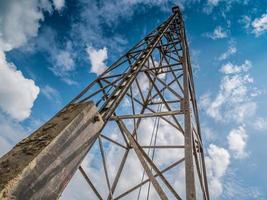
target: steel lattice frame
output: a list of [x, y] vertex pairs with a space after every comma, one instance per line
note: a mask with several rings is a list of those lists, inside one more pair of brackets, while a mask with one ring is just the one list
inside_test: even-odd
[[[209, 195], [206, 175], [202, 141], [201, 138], [197, 104], [196, 102], [192, 71], [191, 66], [183, 19], [178, 7], [174, 7], [172, 16], [170, 17], [131, 49], [123, 56], [112, 65], [78, 95], [71, 103], [78, 103], [93, 100], [96, 104], [103, 119], [106, 125], [112, 121], [116, 123], [124, 140], [123, 144], [102, 133], [95, 139], [95, 143], [99, 144], [105, 173], [105, 181], [108, 187], [108, 199], [119, 199], [138, 189], [148, 182], [152, 184], [160, 199], [181, 199], [180, 195], [171, 183], [167, 179], [164, 175], [167, 171], [184, 162], [185, 172], [185, 182], [184, 187], [186, 199], [209, 199]], [[179, 145], [153, 145], [149, 144], [143, 145], [139, 138], [139, 134], [145, 134], [138, 131], [141, 123], [145, 118], [150, 118], [164, 122], [176, 130], [176, 134], [181, 134], [184, 139], [184, 143]], [[128, 155], [130, 151], [135, 152], [144, 170], [147, 179], [124, 191], [118, 195], [114, 195], [115, 190], [118, 183]], [[124, 154], [120, 163], [115, 177], [112, 183], [109, 179], [108, 167], [106, 163], [106, 159], [103, 146], [103, 140], [110, 142], [120, 147]], [[184, 149], [184, 156], [171, 164], [160, 169], [161, 164], [156, 165], [150, 152], [165, 149]], [[105, 199], [96, 188], [85, 171], [80, 165], [79, 169], [82, 174], [96, 195], [100, 199]], [[123, 102], [125, 98], [128, 98], [129, 109], [131, 113], [125, 115], [125, 108], [123, 108]], [[149, 86], [144, 89], [140, 81], [145, 76]], [[196, 187], [200, 187], [200, 193], [196, 191]], [[157, 110], [160, 106], [164, 111]]]
[[172, 15], [164, 22], [126, 53], [91, 83], [75, 98], [50, 120], [32, 134], [20, 142], [9, 152], [0, 159], [0, 198], [7, 199], [53, 199], [58, 198], [76, 170], [79, 170], [91, 189], [91, 199], [106, 199], [110, 200], [125, 199], [163, 199], [185, 199], [189, 200], [200, 199], [209, 200], [209, 196], [201, 134], [190, 59], [183, 19], [178, 7], [174, 7]]

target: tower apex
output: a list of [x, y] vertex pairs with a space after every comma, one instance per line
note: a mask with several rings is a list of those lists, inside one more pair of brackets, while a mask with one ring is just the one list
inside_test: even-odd
[[176, 5], [172, 7], [172, 12], [175, 13], [180, 11], [180, 10], [179, 6]]

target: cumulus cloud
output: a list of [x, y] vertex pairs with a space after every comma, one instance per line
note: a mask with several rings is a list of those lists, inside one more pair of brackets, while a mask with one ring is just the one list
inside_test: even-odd
[[[105, 34], [106, 27], [105, 29], [103, 25], [107, 26], [111, 26], [112, 21], [112, 27], [117, 25], [119, 20], [112, 20], [120, 16], [124, 16], [124, 9], [130, 5], [130, 4], [121, 5], [124, 4], [124, 1], [119, 3], [119, 7], [115, 7], [118, 3], [117, 1], [103, 1], [100, 5], [95, 1], [79, 1], [79, 17], [77, 17], [77, 20], [74, 19], [71, 30], [71, 36], [73, 41], [78, 41], [74, 44], [80, 49], [84, 50], [84, 44], [96, 44], [99, 46], [105, 46], [114, 53], [111, 56], [115, 53], [121, 53], [126, 50], [124, 48], [127, 43], [127, 41], [124, 36], [116, 33], [114, 34]], [[108, 9], [108, 7], [112, 7], [112, 9]]]
[[42, 124], [43, 122], [39, 120], [36, 120], [30, 119], [28, 125], [23, 125], [22, 127], [21, 123], [1, 113], [0, 114], [0, 157], [7, 153], [13, 146], [24, 138], [30, 133]]
[[[245, 5], [250, 1], [248, 0], [217, 0], [207, 0], [206, 6], [204, 6], [203, 10], [206, 14], [210, 14], [213, 10], [216, 6], [217, 7], [223, 12], [222, 15], [224, 18], [225, 16], [225, 12], [229, 11], [233, 6], [233, 4], [238, 4]], [[220, 8], [219, 5], [222, 5]]]
[[240, 179], [234, 172], [229, 170], [231, 172], [228, 172], [226, 178], [225, 176], [224, 190], [223, 195], [223, 199], [261, 199], [261, 200], [265, 199], [264, 196], [264, 195], [260, 189], [254, 186], [249, 186], [245, 184], [243, 180]]
[[5, 54], [0, 51], [0, 104], [1, 110], [8, 114], [14, 118], [20, 121], [25, 119], [30, 116], [32, 106], [39, 93], [39, 87], [36, 86], [33, 80], [25, 78], [22, 73], [22, 72], [16, 69], [15, 65], [6, 61]]
[[65, 5], [65, 0], [53, 0], [53, 3], [56, 10], [61, 10]]
[[123, 53], [128, 42], [124, 36], [120, 34], [115, 33], [111, 34], [105, 34], [106, 27], [113, 29], [119, 24], [120, 20], [131, 20], [135, 12], [140, 12], [139, 6], [148, 8], [156, 7], [166, 12], [170, 13], [170, 9], [174, 4], [178, 4], [182, 8], [186, 6], [191, 6], [197, 0], [178, 0], [180, 1], [172, 0], [168, 1], [164, 0], [150, 1], [152, 0], [125, 0], [119, 1], [115, 0], [103, 1], [100, 4], [96, 1], [79, 1], [79, 15], [72, 25], [72, 30], [71, 32], [72, 38], [78, 41], [77, 46], [80, 46], [83, 50], [83, 44], [97, 44], [102, 47], [106, 46], [109, 51], [113, 52], [111, 56], [115, 55], [117, 53]]
[[212, 39], [215, 40], [226, 38], [228, 37], [227, 31], [224, 30], [221, 26], [217, 26], [212, 33], [206, 33], [206, 35], [207, 37]]
[[253, 34], [254, 32], [256, 36], [259, 36], [266, 32], [267, 28], [267, 14], [264, 14], [260, 17], [255, 19], [251, 24], [253, 28]]
[[[147, 76], [145, 75], [147, 74], [142, 73], [140, 74], [138, 74], [137, 79], [140, 86], [141, 91], [145, 93], [149, 88], [151, 83], [150, 82]], [[135, 84], [133, 88], [133, 91], [134, 95], [139, 94], [139, 91], [136, 84]]]
[[90, 47], [87, 47], [86, 51], [88, 55], [89, 59], [91, 63], [91, 67], [90, 72], [95, 73], [98, 75], [99, 75], [105, 71], [107, 67], [105, 63], [108, 57], [107, 52], [107, 48], [105, 47], [101, 49], [96, 49], [92, 47], [88, 46]]
[[217, 6], [221, 0], [208, 0], [208, 4], [213, 6]]
[[245, 29], [248, 30], [249, 30], [249, 29], [251, 25], [251, 21], [252, 21], [250, 16], [245, 15], [243, 16], [242, 17], [239, 21], [239, 23], [243, 24]]
[[216, 135], [212, 129], [206, 126], [203, 126], [202, 124], [202, 134], [205, 139], [203, 140], [209, 142], [216, 140]]
[[14, 144], [21, 140], [25, 135], [26, 131], [17, 121], [14, 121], [9, 118], [7, 118], [0, 114], [0, 131], [1, 129], [0, 136], [0, 157], [10, 150]]
[[44, 95], [45, 97], [51, 101], [58, 103], [56, 104], [61, 104], [61, 100], [60, 93], [54, 88], [48, 85], [47, 85], [41, 89], [41, 91]]
[[210, 175], [214, 177], [222, 177], [225, 173], [230, 163], [230, 156], [227, 150], [221, 147], [219, 147], [213, 144], [210, 144], [208, 148], [208, 157], [206, 158], [208, 167], [207, 165], [209, 175]]
[[251, 66], [251, 62], [247, 60], [243, 64], [239, 65], [235, 65], [231, 63], [228, 63], [222, 66], [220, 70], [224, 75], [221, 81], [219, 91], [214, 99], [211, 98], [211, 94], [207, 93], [202, 96], [200, 103], [203, 108], [205, 108], [206, 113], [217, 121], [226, 122], [233, 121], [239, 123], [243, 122], [247, 118], [251, 116], [255, 113], [256, 108], [256, 104], [253, 100], [254, 94], [257, 94], [257, 89], [253, 88], [252, 86], [254, 79], [249, 75], [248, 71]]
[[[39, 27], [40, 25], [40, 21], [44, 20], [43, 11], [49, 11], [50, 2], [45, 0], [41, 2], [37, 0], [19, 1], [21, 0], [11, 0], [9, 1], [2, 1], [0, 4], [0, 46], [2, 50], [7, 51], [21, 46], [27, 42], [29, 38], [37, 36]], [[54, 0], [55, 5], [58, 7], [60, 0]]]
[[33, 50], [40, 51], [44, 54], [48, 54], [47, 58], [51, 65], [49, 68], [54, 74], [55, 75], [61, 79], [61, 80], [70, 85], [77, 84], [73, 79], [73, 75], [76, 68], [75, 62], [76, 58], [76, 53], [73, 48], [73, 42], [69, 40], [67, 41], [62, 42], [58, 42], [58, 37], [56, 31], [49, 27], [45, 27], [40, 33], [38, 37], [34, 42], [32, 45], [33, 46]]
[[55, 60], [55, 65], [51, 68], [52, 70], [55, 74], [56, 75], [63, 78], [68, 76], [68, 73], [74, 71], [75, 69], [75, 64], [73, 56], [70, 51], [66, 50], [59, 50], [57, 56], [56, 54], [54, 58]]
[[28, 39], [37, 35], [39, 26], [39, 21], [44, 19], [42, 11], [38, 7], [38, 1], [31, 0], [29, 1], [18, 1], [12, 0], [14, 1], [2, 1], [0, 5], [0, 33], [0, 45], [3, 50], [7, 51], [25, 44]]
[[[129, 189], [137, 184], [141, 181], [144, 171], [142, 166], [133, 149], [131, 149], [127, 157], [124, 168], [115, 191], [114, 197]], [[84, 161], [82, 165], [88, 174], [97, 189], [104, 199], [106, 199], [108, 194], [107, 184], [102, 180], [105, 180], [104, 169], [102, 163], [102, 159], [99, 153], [97, 142]], [[159, 123], [159, 129], [157, 135], [157, 140], [156, 145], [184, 145], [183, 135], [167, 123], [160, 120]], [[121, 161], [124, 151], [119, 147], [103, 140], [102, 140], [108, 168], [109, 179], [113, 181], [118, 169], [118, 166]], [[159, 169], [163, 169], [179, 159], [183, 158], [184, 154], [183, 149], [156, 149], [154, 156], [154, 162]], [[142, 120], [138, 131], [138, 140], [140, 145], [153, 145], [155, 136], [155, 128], [154, 130], [155, 119], [151, 119], [147, 118], [147, 119]], [[76, 188], [80, 191], [82, 180], [78, 181], [79, 178], [76, 174], [76, 180], [72, 180], [70, 185], [66, 189], [63, 194], [63, 199], [81, 199], [92, 198], [93, 194], [90, 190], [86, 194], [82, 188], [80, 192], [72, 193], [72, 188]], [[180, 168], [184, 168], [184, 165], [178, 166], [168, 172], [164, 173], [169, 182], [173, 185], [181, 187], [176, 187], [180, 192], [184, 192], [184, 171]], [[114, 140], [124, 144], [123, 139], [118, 130], [118, 127], [114, 127], [104, 130], [102, 134], [107, 135]], [[137, 199], [138, 189], [124, 197], [127, 199], [132, 200]], [[148, 183], [142, 187], [140, 199], [145, 199], [148, 187]], [[153, 199], [158, 199], [158, 195], [151, 185], [150, 198]], [[145, 150], [148, 155], [152, 158], [152, 150]], [[147, 179], [146, 173], [143, 179]]]
[[218, 199], [221, 195], [223, 192], [223, 176], [225, 175], [230, 163], [230, 156], [229, 152], [225, 149], [221, 147], [219, 147], [213, 144], [210, 144], [207, 151], [208, 153], [206, 157], [205, 157], [207, 172], [207, 174], [209, 182], [209, 188], [210, 194], [213, 199]]
[[232, 44], [230, 44], [230, 45], [226, 52], [222, 53], [218, 58], [218, 60], [220, 60], [221, 61], [226, 59], [232, 55], [233, 55], [237, 52], [237, 48]]
[[[250, 69], [252, 65], [250, 61], [249, 60], [245, 60], [245, 62], [243, 64], [239, 65], [235, 65], [229, 62], [230, 63], [225, 64], [221, 67], [220, 71], [225, 74], [233, 74], [242, 72], [246, 72]], [[252, 81], [251, 79], [250, 81]]]
[[63, 69], [61, 70], [66, 71], [72, 71], [74, 67], [74, 62], [71, 54], [69, 53], [71, 52], [65, 51], [60, 51], [58, 55], [57, 56], [56, 61], [56, 65], [61, 66], [62, 66]]
[[43, 11], [50, 11], [51, 4], [50, 1], [43, 1], [31, 0], [27, 1], [11, 0], [9, 1], [2, 1], [0, 4], [0, 71], [1, 69], [0, 78], [1, 85], [0, 88], [0, 106], [2, 111], [3, 111], [15, 119], [20, 121], [25, 119], [30, 116], [32, 106], [39, 93], [39, 87], [36, 86], [33, 80], [26, 78], [16, 67], [13, 63], [7, 62], [5, 52], [12, 50], [26, 44], [30, 37], [31, 38], [37, 36], [40, 23], [44, 18]]
[[254, 19], [253, 21], [250, 16], [244, 15], [239, 21], [239, 23], [243, 24], [245, 29], [250, 33], [256, 34], [254, 35], [257, 37], [258, 37], [265, 33], [267, 29], [267, 13], [263, 14], [261, 15], [263, 16]]
[[134, 13], [136, 10], [138, 5], [155, 6], [156, 6], [165, 11], [169, 11], [170, 7], [174, 4], [178, 4], [182, 7], [184, 5], [192, 3], [195, 0], [181, 0], [179, 1], [171, 0], [168, 2], [164, 0], [158, 0], [154, 1], [148, 0], [128, 0], [120, 1], [113, 0], [109, 1], [105, 1], [99, 8], [99, 11], [102, 16], [104, 16], [106, 22], [111, 25], [116, 25], [121, 17], [127, 18], [131, 18]]
[[260, 131], [264, 131], [267, 130], [267, 118], [263, 118], [259, 117], [261, 118], [257, 118], [254, 123], [254, 128]]
[[247, 137], [246, 130], [241, 126], [240, 126], [236, 129], [231, 130], [228, 136], [227, 137], [229, 148], [232, 151], [235, 158], [240, 159], [247, 157], [248, 154], [247, 153], [245, 150], [247, 142]]

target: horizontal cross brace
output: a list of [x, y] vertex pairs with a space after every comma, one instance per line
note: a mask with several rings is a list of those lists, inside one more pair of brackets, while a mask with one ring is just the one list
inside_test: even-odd
[[186, 146], [182, 145], [163, 145], [165, 146], [161, 145], [156, 145], [154, 146], [140, 146], [143, 148], [183, 148]]
[[[169, 100], [171, 101], [167, 101], [165, 102], [169, 104], [172, 103], [180, 103], [180, 100]], [[164, 104], [164, 102], [160, 101], [158, 102], [153, 102], [149, 103], [149, 105], [153, 105]]]
[[179, 110], [176, 110], [172, 111], [160, 112], [154, 113], [138, 114], [132, 115], [128, 115], [114, 116], [110, 117], [110, 120], [114, 120], [127, 119], [140, 118], [157, 117], [161, 116], [176, 115], [183, 114], [183, 111]]

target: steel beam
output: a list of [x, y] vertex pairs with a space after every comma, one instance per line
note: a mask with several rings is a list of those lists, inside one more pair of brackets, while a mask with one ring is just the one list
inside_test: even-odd
[[110, 120], [116, 120], [127, 119], [144, 118], [148, 118], [159, 117], [164, 116], [177, 115], [183, 114], [183, 111], [179, 110], [174, 110], [172, 111], [161, 112], [153, 113], [138, 114], [132, 115], [128, 115], [114, 116], [110, 117]]
[[[0, 159], [0, 199], [54, 199], [58, 198], [76, 170], [79, 169], [97, 199], [120, 199], [138, 189], [137, 200], [145, 194], [147, 200], [153, 196], [149, 187], [153, 185], [160, 199], [181, 199], [194, 200], [199, 198], [196, 192], [197, 182], [200, 183], [201, 198], [209, 200], [209, 194], [205, 166], [203, 145], [201, 137], [199, 119], [189, 52], [182, 15], [178, 7], [174, 7], [172, 15], [109, 67], [91, 83], [61, 111], [48, 122], [30, 136], [18, 144], [8, 153]], [[129, 188], [121, 188], [120, 181], [125, 174], [127, 179], [137, 175], [125, 173], [127, 163], [132, 151], [136, 154], [142, 168], [140, 181]], [[79, 166], [87, 153], [99, 155], [102, 159], [93, 161], [101, 165], [104, 177], [100, 186], [89, 178], [91, 174]], [[174, 182], [177, 177], [169, 179], [170, 170], [183, 162], [185, 174], [184, 196], [179, 194]], [[167, 156], [171, 149], [178, 150], [177, 157], [182, 153], [184, 158], [169, 166], [168, 162], [158, 161], [156, 155], [164, 150]], [[117, 161], [118, 167], [113, 172], [109, 171], [115, 168], [109, 159], [113, 159], [109, 151], [112, 145], [123, 157]], [[162, 136], [160, 132], [162, 128], [169, 131], [168, 134], [175, 134], [173, 140], [163, 144], [159, 141]], [[145, 122], [153, 122], [153, 129], [146, 127]], [[149, 183], [148, 189], [141, 191], [145, 183]], [[90, 149], [94, 145], [100, 146], [97, 150]], [[104, 191], [102, 186], [106, 183], [108, 188]], [[124, 100], [128, 100], [128, 105], [124, 107]], [[113, 130], [106, 130], [109, 126]], [[95, 107], [92, 101], [96, 102]]]

